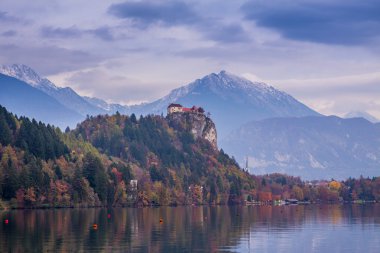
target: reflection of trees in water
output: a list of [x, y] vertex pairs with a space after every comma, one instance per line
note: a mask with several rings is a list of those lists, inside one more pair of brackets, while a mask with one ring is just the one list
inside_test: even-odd
[[[0, 227], [0, 252], [23, 252], [27, 249], [38, 252], [72, 252], [93, 250], [106, 251], [124, 251], [132, 249], [136, 252], [184, 252], [200, 250], [207, 251], [214, 251], [221, 247], [237, 245], [242, 237], [251, 231], [256, 231], [269, 228], [279, 231], [291, 228], [300, 228], [306, 222], [338, 224], [355, 222], [364, 224], [380, 224], [380, 205], [310, 205], [308, 206], [255, 206], [243, 207], [239, 206], [229, 207], [224, 206], [206, 207], [168, 207], [135, 209], [131, 208], [123, 209], [68, 209], [46, 210], [29, 210], [5, 212], [0, 213], [1, 222]], [[4, 219], [10, 219], [10, 224], [4, 224]], [[93, 228], [92, 224], [98, 224], [97, 229]]]

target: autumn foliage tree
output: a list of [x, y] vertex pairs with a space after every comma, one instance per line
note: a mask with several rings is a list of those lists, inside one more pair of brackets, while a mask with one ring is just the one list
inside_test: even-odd
[[[0, 106], [0, 199], [9, 206], [18, 208], [47, 207], [96, 206], [112, 205], [117, 206], [133, 205], [242, 204], [245, 200], [268, 202], [275, 200], [293, 198], [303, 201], [320, 201], [327, 202], [363, 200], [368, 201], [380, 201], [380, 177], [366, 178], [309, 182], [302, 181], [300, 178], [276, 173], [268, 175], [254, 176], [239, 168], [239, 165], [222, 150], [214, 150], [208, 141], [202, 138], [196, 138], [191, 131], [191, 121], [185, 117], [183, 121], [173, 122], [168, 118], [152, 115], [137, 117], [133, 114], [129, 116], [118, 114], [110, 116], [90, 116], [74, 130], [67, 129], [64, 134], [56, 127], [22, 117], [16, 117]], [[137, 188], [130, 183], [132, 179], [138, 180]]]

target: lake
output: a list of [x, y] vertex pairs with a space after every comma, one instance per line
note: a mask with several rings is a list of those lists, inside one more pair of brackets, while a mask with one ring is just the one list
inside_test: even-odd
[[252, 206], [181, 207], [138, 208], [92, 209], [65, 209], [0, 211], [0, 252], [367, 252], [380, 252], [380, 204], [360, 205]]

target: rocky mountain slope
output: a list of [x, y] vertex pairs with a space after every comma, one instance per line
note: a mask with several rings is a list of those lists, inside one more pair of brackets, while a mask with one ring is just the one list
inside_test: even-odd
[[0, 74], [0, 105], [4, 106], [14, 113], [20, 116], [27, 116], [31, 118], [34, 118], [40, 121], [49, 123], [64, 129], [68, 126], [75, 127], [77, 123], [81, 121], [84, 117], [76, 112], [64, 106], [55, 99], [43, 92], [33, 87], [26, 83], [15, 78]]
[[[167, 106], [171, 103], [181, 103], [186, 106], [198, 105], [204, 107], [211, 115], [217, 126], [219, 135], [222, 138], [230, 132], [243, 124], [253, 120], [257, 120], [274, 117], [298, 117], [303, 116], [318, 115], [318, 113], [309, 108], [289, 95], [263, 83], [253, 82], [236, 76], [223, 71], [217, 74], [213, 73], [195, 81], [185, 86], [173, 90], [166, 96], [151, 103], [131, 106], [125, 106], [117, 104], [110, 104], [98, 98], [82, 97], [70, 88], [62, 88], [58, 87], [45, 78], [40, 77], [34, 70], [27, 66], [14, 64], [10, 66], [0, 66], [0, 73], [17, 78], [42, 91], [58, 101], [67, 108], [76, 112], [84, 117], [87, 115], [112, 114], [118, 111], [123, 114], [128, 114], [135, 113], [136, 115], [161, 114], [165, 115]], [[62, 120], [59, 125], [70, 125]]]
[[166, 113], [166, 107], [171, 103], [179, 103], [188, 106], [196, 105], [201, 106], [211, 113], [211, 117], [216, 123], [219, 136], [222, 138], [230, 132], [243, 124], [251, 121], [275, 117], [290, 117], [315, 116], [319, 114], [286, 93], [278, 90], [264, 83], [255, 83], [243, 78], [222, 71], [217, 74], [213, 73], [195, 81], [187, 85], [171, 91], [170, 94], [152, 103], [143, 105], [136, 109], [137, 113], [147, 114], [152, 113], [157, 114]]
[[[63, 87], [65, 88], [58, 87], [50, 81], [48, 79], [40, 77], [34, 70], [27, 66], [18, 64], [14, 64], [9, 66], [1, 65], [0, 68], [0, 73], [4, 75], [10, 76], [22, 81], [42, 91], [48, 95], [55, 99], [64, 106], [69, 109], [74, 111], [83, 116], [90, 115], [104, 114], [108, 112], [107, 111], [99, 107], [93, 105], [80, 96], [75, 91], [68, 87]], [[63, 126], [66, 122], [61, 122]]]
[[343, 118], [363, 118], [373, 123], [377, 123], [380, 121], [377, 118], [370, 114], [366, 112], [356, 111], [352, 111], [343, 116], [345, 117]]
[[221, 143], [228, 153], [235, 156], [241, 164], [245, 163], [246, 156], [248, 156], [250, 173], [261, 174], [277, 172], [300, 176], [306, 179], [330, 178], [341, 179], [350, 177], [367, 176], [378, 176], [380, 172], [380, 124], [374, 124], [362, 118], [344, 119], [333, 116], [328, 117], [279, 118], [270, 119], [248, 123], [232, 133]]
[[[114, 114], [117, 112], [121, 113], [122, 114], [129, 114], [133, 113], [130, 107], [118, 104], [112, 103], [108, 103], [105, 101], [101, 99], [93, 97], [83, 96], [82, 98], [86, 100], [89, 103], [97, 108], [104, 113], [105, 112], [109, 114]], [[90, 114], [88, 115], [92, 115], [94, 114]]]
[[[250, 155], [250, 163], [254, 168], [253, 173], [283, 172], [295, 175], [301, 175], [306, 178], [341, 177], [364, 175], [377, 175], [374, 167], [378, 166], [378, 135], [376, 131], [368, 131], [366, 124], [355, 124], [355, 131], [351, 133], [351, 123], [360, 121], [360, 119], [344, 120], [332, 117], [325, 118], [287, 94], [263, 83], [255, 83], [222, 71], [217, 74], [210, 74], [187, 85], [174, 90], [164, 97], [151, 103], [132, 106], [125, 106], [107, 103], [100, 99], [80, 96], [69, 88], [59, 88], [46, 79], [42, 78], [28, 67], [21, 65], [14, 65], [9, 67], [1, 67], [0, 72], [18, 79], [2, 76], [0, 80], [0, 103], [8, 107], [12, 112], [41, 120], [64, 128], [68, 125], [72, 128], [87, 115], [108, 114], [118, 111], [122, 114], [151, 115], [149, 114], [165, 115], [167, 106], [171, 103], [179, 103], [185, 106], [199, 105], [210, 112], [216, 127], [207, 128], [206, 120], [198, 119], [199, 124], [192, 130], [195, 135], [210, 139], [215, 150], [218, 146], [236, 157], [240, 163], [244, 164], [245, 156]], [[351, 117], [369, 117], [358, 113], [347, 115]], [[352, 138], [343, 137], [341, 132], [347, 132]], [[361, 132], [370, 136], [365, 138], [359, 138]], [[217, 131], [220, 143], [215, 143]], [[297, 140], [306, 141], [299, 146]], [[355, 152], [348, 147], [355, 146]], [[354, 136], [358, 141], [352, 142]], [[297, 136], [303, 132], [303, 137]], [[29, 88], [25, 87], [27, 81]], [[340, 123], [342, 128], [337, 127]], [[216, 128], [215, 132], [210, 130]]]

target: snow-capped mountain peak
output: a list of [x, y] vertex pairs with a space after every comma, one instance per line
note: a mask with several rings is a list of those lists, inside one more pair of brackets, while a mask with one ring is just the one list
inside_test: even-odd
[[260, 82], [252, 82], [244, 78], [237, 76], [226, 71], [222, 69], [218, 74], [212, 73], [185, 86], [172, 90], [168, 95], [160, 100], [174, 102], [192, 92], [196, 89], [203, 87], [214, 91], [218, 93], [221, 91], [230, 90], [238, 90], [251, 93], [253, 92], [266, 93], [272, 93], [276, 90], [272, 87], [264, 83]]
[[286, 97], [287, 94], [278, 90], [267, 84], [262, 82], [253, 82], [247, 79], [238, 76], [223, 70], [218, 73], [219, 74], [213, 73], [206, 76], [201, 79], [198, 79], [194, 82], [188, 85], [187, 89], [191, 89], [193, 87], [206, 87], [216, 93], [227, 93], [227, 95], [230, 91], [237, 92], [243, 92], [251, 96], [258, 96], [256, 95], [265, 96], [277, 96]]
[[24, 82], [37, 89], [42, 91], [55, 99], [60, 103], [71, 110], [75, 111], [84, 116], [89, 115], [94, 115], [107, 112], [100, 107], [91, 104], [69, 87], [63, 87], [65, 88], [58, 87], [48, 79], [40, 77], [33, 69], [25, 65], [18, 64], [14, 64], [8, 66], [0, 65], [0, 73], [8, 76], [13, 77]]
[[47, 88], [58, 89], [58, 87], [56, 86], [46, 78], [41, 78], [33, 69], [28, 66], [21, 64], [13, 64], [8, 66], [6, 65], [1, 65], [0, 68], [0, 73], [5, 75], [10, 76], [23, 81], [34, 87], [42, 87]]
[[290, 95], [264, 83], [256, 82], [252, 82], [246, 79], [229, 73], [225, 71], [217, 73], [212, 73], [194, 81], [189, 84], [173, 90], [168, 95], [149, 104], [142, 106], [139, 111], [142, 115], [151, 113], [156, 114], [166, 113], [167, 106], [171, 103], [178, 103], [184, 106], [190, 106], [194, 105], [201, 106], [213, 115], [213, 119], [218, 124], [218, 135], [222, 137], [237, 126], [250, 121], [276, 117], [286, 117], [317, 116], [319, 114], [295, 99]]
[[41, 78], [34, 70], [27, 66], [22, 64], [14, 64], [9, 66], [3, 65], [0, 66], [0, 73], [4, 74], [5, 75], [13, 77], [23, 81], [33, 86], [37, 86], [42, 80]]

